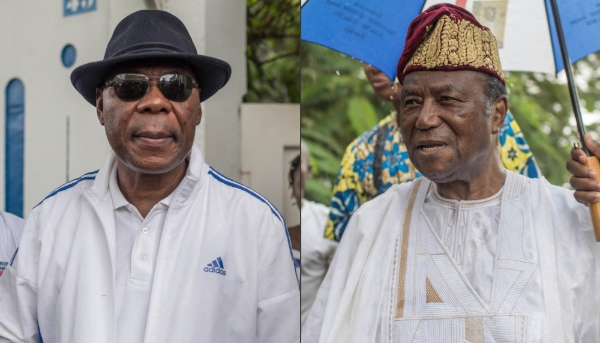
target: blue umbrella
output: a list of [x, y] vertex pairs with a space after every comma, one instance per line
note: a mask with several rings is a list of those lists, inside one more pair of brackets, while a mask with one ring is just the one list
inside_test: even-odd
[[[378, 68], [388, 75], [392, 80], [395, 76], [395, 68], [404, 46], [405, 37], [409, 23], [424, 9], [442, 0], [307, 0], [301, 9], [301, 34], [302, 40], [322, 45], [341, 52]], [[554, 20], [551, 9], [550, 0], [497, 0], [491, 1], [457, 0], [457, 5], [461, 5], [473, 13], [482, 24], [489, 27], [500, 42], [499, 48], [502, 65], [505, 70], [518, 71], [534, 71], [548, 73], [556, 73], [563, 69], [563, 64]], [[570, 59], [574, 62], [600, 49], [600, 40], [596, 35], [600, 34], [600, 5], [594, 0], [557, 0], [561, 16]]]

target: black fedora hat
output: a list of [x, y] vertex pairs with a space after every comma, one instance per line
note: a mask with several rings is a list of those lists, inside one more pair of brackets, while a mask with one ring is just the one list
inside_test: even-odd
[[103, 83], [104, 79], [111, 68], [120, 63], [134, 60], [158, 58], [167, 58], [181, 60], [187, 62], [194, 72], [196, 80], [201, 90], [200, 97], [201, 101], [208, 99], [227, 83], [231, 74], [231, 67], [224, 61], [214, 58], [197, 54], [195, 46], [184, 24], [176, 17], [168, 12], [156, 10], [142, 10], [129, 15], [118, 24], [107, 46], [103, 60], [82, 65], [73, 70], [71, 77], [72, 84], [83, 97], [92, 105], [96, 106], [96, 98], [95, 89]]

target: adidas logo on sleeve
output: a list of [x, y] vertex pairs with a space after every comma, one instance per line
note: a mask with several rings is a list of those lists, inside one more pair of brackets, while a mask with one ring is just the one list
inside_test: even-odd
[[220, 256], [217, 259], [212, 261], [212, 263], [207, 264], [207, 265], [204, 269], [205, 272], [217, 273], [225, 276], [226, 274], [226, 270], [225, 272], [223, 262]]

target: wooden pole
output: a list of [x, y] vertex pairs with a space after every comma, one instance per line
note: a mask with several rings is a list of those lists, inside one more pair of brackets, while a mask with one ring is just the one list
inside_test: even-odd
[[[573, 108], [578, 130], [579, 136], [581, 143], [581, 147], [588, 156], [586, 166], [593, 169], [596, 172], [597, 178], [600, 182], [600, 161], [594, 156], [590, 156], [590, 153], [585, 143], [584, 137], [586, 132], [581, 115], [578, 95], [574, 80], [570, 58], [569, 56], [562, 26], [559, 12], [556, 0], [549, 0], [551, 5], [557, 32], [557, 37], [559, 42], [564, 68], [566, 73], [568, 86], [570, 94], [571, 102]], [[596, 242], [600, 242], [600, 203], [596, 203], [589, 206], [595, 233]]]

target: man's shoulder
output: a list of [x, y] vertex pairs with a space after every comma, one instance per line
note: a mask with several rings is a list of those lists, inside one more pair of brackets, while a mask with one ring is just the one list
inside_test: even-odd
[[330, 208], [322, 204], [311, 201], [304, 199], [304, 203], [303, 208], [303, 210], [305, 205], [307, 209], [310, 209], [310, 211], [318, 214], [327, 216], [329, 214]]
[[574, 197], [574, 191], [566, 188], [554, 185], [542, 176], [539, 178], [530, 178], [523, 175], [508, 171], [513, 176], [507, 190], [509, 192], [508, 197], [513, 199], [531, 202], [534, 209], [539, 207], [542, 204], [551, 204], [554, 208], [559, 208], [565, 211], [573, 211], [587, 213], [588, 211], [586, 206], [577, 202]]
[[3, 219], [6, 226], [12, 230], [22, 230], [23, 226], [24, 226], [25, 220], [24, 219], [13, 214], [8, 212], [1, 212], [0, 215]]
[[302, 239], [313, 237], [318, 238], [318, 240], [325, 240], [330, 242], [334, 242], [324, 238], [324, 233], [328, 216], [330, 211], [328, 207], [321, 204], [304, 199], [301, 210], [302, 232]]
[[403, 205], [407, 201], [414, 183], [414, 181], [407, 182], [393, 185], [382, 194], [364, 203], [356, 212], [353, 216], [361, 215], [362, 216], [369, 216], [373, 215], [378, 216], [384, 216], [389, 208], [393, 206], [401, 206], [393, 212], [401, 212], [404, 210]]
[[272, 217], [283, 224], [284, 220], [283, 217], [272, 203], [263, 196], [245, 185], [229, 178], [220, 173], [213, 168], [209, 166], [208, 174], [211, 185], [210, 189], [215, 191], [210, 191], [209, 198], [216, 200], [218, 199], [221, 204], [226, 204], [231, 211], [248, 211], [255, 214], [257, 210], [269, 212]]
[[99, 171], [98, 170], [86, 173], [58, 187], [51, 192], [34, 207], [33, 210], [50, 206], [57, 204], [64, 207], [64, 202], [72, 199], [74, 194], [81, 192], [83, 187], [91, 187]]
[[573, 190], [558, 186], [552, 184], [543, 177], [537, 179], [530, 179], [530, 182], [540, 188], [545, 190], [548, 197], [553, 203], [561, 203], [565, 205], [567, 204], [571, 207], [578, 207], [585, 208], [585, 205], [578, 203], [575, 199]]

